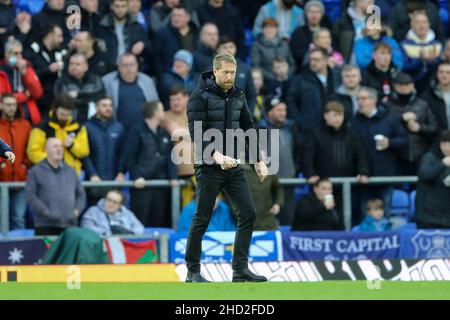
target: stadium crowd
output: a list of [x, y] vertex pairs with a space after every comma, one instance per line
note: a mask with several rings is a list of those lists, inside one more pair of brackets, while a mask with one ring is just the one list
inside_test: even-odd
[[[260, 129], [279, 129], [280, 171], [261, 184], [250, 166], [244, 168], [257, 208], [256, 230], [275, 230], [281, 225], [291, 225], [293, 230], [339, 230], [343, 228], [342, 189], [330, 182], [329, 177], [356, 177], [360, 183], [353, 187], [353, 223], [359, 231], [388, 230], [392, 186], [367, 185], [372, 176], [418, 176], [415, 222], [419, 228], [450, 228], [450, 40], [445, 37], [450, 34], [440, 19], [437, 1], [402, 0], [398, 1], [342, 0], [340, 17], [327, 16], [326, 1], [308, 0], [233, 1], [228, 0], [46, 0], [41, 9], [32, 8], [28, 1], [0, 0], [0, 138], [7, 144], [0, 144], [0, 181], [26, 181], [26, 189], [10, 189], [10, 211], [11, 229], [35, 228], [38, 235], [59, 234], [67, 227], [81, 225], [106, 236], [114, 232], [142, 234], [144, 227], [171, 227], [170, 189], [146, 187], [146, 179], [169, 179], [174, 186], [179, 178], [190, 182], [182, 191], [183, 210], [178, 229], [187, 231], [195, 208], [193, 165], [176, 165], [170, 160], [173, 148], [182, 146], [187, 151], [190, 147], [187, 114], [188, 100], [202, 74], [212, 69], [214, 55], [225, 50], [237, 59], [236, 85], [244, 91], [255, 122]], [[234, 230], [236, 209], [222, 194], [217, 201], [210, 230]], [[134, 181], [134, 188], [126, 192], [102, 188], [82, 189], [82, 179], [96, 182], [105, 180]], [[280, 185], [279, 178], [300, 177], [308, 179], [310, 190], [298, 200], [294, 187]], [[383, 9], [379, 27], [367, 23], [372, 14], [366, 8], [377, 3]], [[72, 4], [80, 7], [80, 26], [73, 27], [74, 18], [66, 10]], [[6, 160], [12, 148], [16, 156], [14, 163]]]

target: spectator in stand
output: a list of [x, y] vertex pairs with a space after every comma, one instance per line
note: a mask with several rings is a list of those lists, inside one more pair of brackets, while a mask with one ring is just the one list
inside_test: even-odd
[[336, 48], [343, 56], [346, 63], [356, 63], [355, 51], [354, 49], [356, 41], [363, 38], [363, 31], [366, 25], [366, 20], [368, 13], [368, 7], [374, 4], [374, 0], [355, 0], [350, 3], [345, 12], [336, 22], [333, 28], [333, 37], [336, 44]]
[[264, 78], [262, 70], [259, 68], [252, 68], [251, 70], [252, 80], [255, 88], [256, 96], [256, 101], [253, 108], [250, 105], [249, 107], [251, 111], [253, 109], [252, 115], [256, 123], [265, 117], [265, 109], [266, 97], [268, 94], [267, 89], [264, 82]]
[[396, 65], [392, 61], [392, 48], [386, 43], [380, 42], [375, 45], [373, 53], [373, 61], [362, 71], [362, 84], [373, 88], [377, 90], [379, 101], [386, 102], [392, 91], [392, 79], [397, 75], [399, 71]]
[[100, 5], [101, 0], [79, 0], [81, 17], [81, 30], [89, 30], [93, 34], [97, 35], [99, 31], [100, 25], [100, 21], [102, 17], [102, 13], [99, 11]]
[[375, 47], [377, 43], [383, 42], [387, 44], [391, 47], [392, 53], [392, 61], [400, 71], [403, 67], [404, 63], [402, 50], [396, 40], [390, 36], [391, 30], [387, 26], [383, 25], [381, 29], [375, 28], [370, 28], [366, 27], [363, 32], [363, 37], [355, 42], [355, 49], [356, 61], [359, 67], [362, 69], [366, 68], [372, 61], [373, 53]]
[[191, 17], [188, 11], [181, 5], [173, 7], [170, 17], [170, 24], [165, 27], [160, 28], [158, 32], [156, 33], [154, 41], [155, 45], [155, 67], [156, 75], [160, 76], [169, 70], [172, 64], [175, 53], [180, 50], [183, 49], [193, 53], [196, 48], [198, 41], [198, 31], [196, 25], [191, 21]]
[[200, 74], [204, 72], [212, 70], [212, 62], [216, 53], [219, 41], [219, 32], [217, 26], [211, 23], [207, 23], [203, 25], [200, 31], [200, 41], [196, 50], [194, 51], [193, 56], [194, 61], [193, 64], [193, 71]]
[[252, 113], [256, 102], [256, 93], [251, 73], [250, 67], [242, 60], [236, 57], [237, 51], [237, 47], [235, 42], [230, 37], [224, 36], [220, 38], [218, 53], [222, 52], [226, 52], [234, 56], [237, 62], [237, 69], [236, 73], [235, 82], [236, 86], [242, 89], [246, 95], [247, 103]]
[[89, 208], [83, 215], [80, 223], [81, 227], [92, 230], [102, 236], [109, 236], [117, 234], [128, 234], [140, 235], [144, 234], [144, 227], [140, 221], [136, 217], [132, 211], [131, 211], [124, 205], [125, 201], [125, 196], [123, 192], [115, 189], [107, 192], [105, 198], [99, 200], [97, 204]]
[[357, 65], [348, 64], [343, 67], [341, 74], [342, 85], [337, 88], [336, 93], [336, 100], [340, 101], [344, 105], [345, 109], [345, 118], [348, 120], [352, 118], [358, 111], [359, 107], [357, 98], [357, 94], [360, 88], [362, 79], [360, 70]]
[[[0, 135], [4, 140], [14, 151], [16, 157], [13, 163], [9, 163], [3, 158], [4, 152], [0, 152], [0, 181], [7, 182], [26, 181], [27, 175], [27, 171], [31, 164], [26, 155], [26, 148], [31, 127], [30, 123], [23, 118], [18, 108], [17, 101], [14, 95], [10, 94], [5, 94], [1, 97], [0, 106]], [[25, 229], [26, 202], [24, 189], [9, 189], [9, 202], [10, 206], [9, 215], [11, 222], [11, 229]]]
[[27, 153], [28, 157], [33, 164], [37, 164], [47, 157], [46, 143], [50, 138], [55, 137], [63, 143], [64, 158], [64, 162], [75, 170], [78, 175], [81, 173], [82, 159], [89, 155], [89, 146], [87, 132], [86, 128], [73, 120], [74, 104], [73, 100], [67, 96], [56, 96], [52, 104], [52, 109], [50, 113], [50, 119], [41, 123], [40, 125], [32, 129], [27, 148]]
[[394, 93], [390, 96], [386, 105], [390, 111], [403, 119], [403, 125], [408, 134], [408, 143], [403, 152], [399, 153], [401, 157], [398, 174], [403, 176], [416, 175], [421, 157], [428, 149], [431, 144], [433, 138], [437, 135], [438, 129], [438, 123], [436, 118], [426, 101], [418, 97], [414, 84], [414, 80], [409, 74], [403, 73], [399, 73], [393, 80]]
[[333, 195], [333, 186], [330, 180], [326, 178], [322, 178], [314, 184], [312, 193], [302, 196], [296, 205], [295, 216], [292, 224], [291, 231], [331, 231], [339, 229], [338, 217], [335, 208], [335, 203]]
[[0, 0], [0, 35], [4, 34], [14, 22], [15, 12], [16, 8], [15, 5], [12, 0]]
[[450, 131], [444, 130], [442, 134], [438, 148], [432, 150], [428, 152], [422, 157], [419, 168], [418, 177], [419, 181], [417, 191], [416, 200], [416, 211], [415, 220], [419, 229], [446, 229], [450, 228], [450, 219], [448, 213], [448, 209], [450, 206]]
[[439, 40], [443, 39], [444, 34], [438, 8], [428, 0], [404, 0], [398, 2], [389, 15], [389, 24], [394, 33], [394, 38], [398, 41], [402, 41], [406, 36], [410, 28], [411, 16], [414, 12], [421, 11], [426, 12], [428, 19], [431, 23], [431, 27]]
[[100, 47], [90, 31], [86, 30], [80, 31], [74, 36], [69, 44], [70, 51], [68, 61], [70, 57], [76, 53], [84, 54], [88, 61], [89, 71], [95, 75], [102, 76], [116, 69], [116, 65], [109, 57]]
[[[266, 100], [266, 117], [257, 123], [258, 129], [267, 129], [270, 135], [272, 130], [278, 130], [279, 137], [279, 141], [277, 141], [279, 153], [279, 169], [276, 176], [279, 178], [295, 178], [300, 171], [301, 155], [301, 136], [298, 132], [298, 128], [293, 120], [287, 118], [287, 108], [285, 103], [277, 97]], [[284, 199], [283, 203], [279, 203], [281, 211], [277, 212], [279, 222], [283, 225], [289, 225], [292, 221], [295, 208], [295, 201], [294, 188], [290, 186], [282, 187], [284, 194]], [[278, 157], [272, 149], [272, 147], [269, 143], [267, 154], [270, 157]], [[272, 179], [270, 185], [273, 183], [278, 183], [278, 180]], [[255, 199], [264, 199], [264, 197], [261, 198], [254, 196]], [[273, 207], [269, 206], [266, 212]]]
[[58, 235], [63, 232], [67, 227], [76, 227], [78, 218], [85, 208], [85, 193], [77, 174], [74, 170], [63, 161], [65, 151], [62, 143], [58, 138], [52, 137], [45, 142], [45, 159], [41, 161], [29, 171], [25, 190], [27, 202], [33, 213], [34, 217], [36, 235]]
[[309, 68], [304, 73], [297, 75], [293, 78], [287, 95], [288, 117], [295, 120], [300, 132], [305, 135], [305, 140], [313, 128], [319, 125], [323, 116], [324, 105], [328, 98], [333, 94], [338, 85], [336, 78], [336, 73], [329, 68], [328, 63], [328, 54], [322, 49], [317, 48], [310, 51], [309, 56]]
[[392, 229], [392, 225], [390, 221], [384, 217], [384, 205], [382, 199], [370, 199], [367, 204], [367, 214], [361, 224], [354, 227], [351, 231], [364, 232], [380, 232], [389, 231]]
[[260, 8], [253, 27], [253, 35], [256, 40], [263, 31], [263, 25], [265, 20], [269, 18], [277, 20], [279, 27], [279, 32], [280, 38], [289, 39], [296, 28], [305, 24], [303, 9], [297, 6], [295, 0], [271, 0]]
[[192, 71], [193, 58], [192, 54], [188, 51], [184, 50], [180, 50], [175, 54], [174, 59], [172, 70], [162, 76], [159, 82], [159, 93], [164, 106], [166, 110], [169, 109], [169, 96], [171, 89], [175, 86], [181, 86], [185, 87], [188, 91], [190, 93], [195, 89], [198, 78], [198, 74]]
[[[236, 231], [236, 223], [234, 218], [229, 207], [224, 200], [221, 200], [218, 196], [213, 209], [212, 216], [206, 232], [225, 231]], [[178, 221], [178, 232], [189, 232], [190, 227], [196, 210], [196, 200], [194, 199], [185, 206], [182, 210], [180, 217]]]
[[97, 75], [90, 72], [86, 56], [77, 52], [69, 58], [68, 73], [63, 75], [55, 84], [55, 95], [60, 94], [68, 95], [75, 100], [75, 108], [74, 119], [81, 124], [85, 123], [95, 112], [95, 102], [98, 96], [104, 94], [104, 88], [101, 78]]
[[440, 59], [440, 62], [450, 62], [450, 38], [445, 41], [444, 49], [442, 51]]
[[[33, 41], [32, 22], [32, 14], [31, 10], [27, 4], [21, 4], [16, 10], [15, 20], [13, 24], [9, 24], [7, 30], [4, 34], [0, 34], [0, 42], [1, 48], [4, 48], [4, 45], [8, 38], [13, 37], [18, 40], [22, 43], [23, 47], [27, 48]], [[0, 57], [3, 58], [3, 52], [0, 52]]]
[[[328, 55], [328, 64], [331, 69], [337, 68], [342, 66], [343, 62], [343, 58], [341, 54], [337, 51], [333, 49], [332, 45], [332, 41], [331, 32], [325, 28], [321, 28], [314, 32], [313, 37], [313, 42], [310, 46], [310, 49], [316, 48], [320, 48], [326, 51]], [[305, 60], [302, 66], [307, 65], [309, 57], [308, 55], [305, 55]]]
[[284, 197], [283, 188], [279, 182], [277, 175], [269, 175], [262, 183], [259, 179], [253, 167], [247, 164], [242, 165], [244, 170], [244, 174], [251, 192], [253, 201], [255, 205], [256, 215], [256, 219], [254, 223], [254, 230], [256, 231], [260, 230], [264, 231], [271, 230], [278, 230], [280, 223], [278, 219], [279, 215], [284, 204]]
[[325, 8], [322, 2], [323, 1], [313, 0], [307, 2], [304, 9], [306, 22], [305, 25], [297, 27], [293, 33], [290, 42], [290, 48], [297, 66], [298, 66], [297, 71], [299, 71], [305, 60], [305, 56], [309, 50], [313, 40], [313, 34], [322, 27], [330, 28], [333, 26], [329, 23], [325, 13]]
[[0, 62], [0, 94], [7, 93], [13, 93], [17, 100], [19, 107], [25, 118], [31, 122], [31, 124], [36, 125], [41, 122], [41, 115], [37, 105], [36, 101], [42, 97], [43, 93], [43, 89], [39, 79], [30, 63], [22, 57], [23, 51], [23, 46], [18, 40], [10, 39], [5, 45], [5, 59]]
[[271, 95], [278, 96], [284, 101], [286, 100], [287, 93], [292, 81], [292, 76], [290, 68], [288, 63], [286, 59], [281, 57], [274, 59], [272, 63], [272, 68], [275, 78], [269, 83]]
[[404, 53], [404, 71], [412, 75], [419, 93], [423, 92], [428, 86], [436, 66], [439, 62], [442, 49], [442, 45], [440, 41], [436, 39], [434, 31], [430, 28], [430, 24], [427, 16], [425, 12], [417, 11], [412, 14], [411, 21], [411, 28], [408, 32], [404, 40], [400, 42], [402, 48]]
[[169, 210], [170, 189], [162, 188], [150, 188], [145, 186], [146, 180], [153, 179], [171, 179], [171, 186], [176, 185], [177, 169], [171, 158], [172, 145], [170, 137], [165, 130], [160, 127], [161, 122], [164, 117], [164, 110], [162, 104], [156, 100], [152, 102], [145, 103], [143, 109], [144, 120], [139, 121], [133, 126], [128, 134], [125, 150], [125, 164], [130, 174], [130, 178], [134, 181], [134, 187], [136, 188], [131, 190], [131, 208], [141, 222], [147, 227], [171, 227], [171, 216]]
[[66, 24], [66, 10], [65, 12], [66, 0], [47, 0], [44, 6], [40, 12], [33, 16], [32, 23], [32, 32], [36, 34], [45, 29], [49, 25], [56, 25], [60, 27], [64, 34], [64, 44], [66, 45], [70, 39], [70, 31]]
[[245, 33], [242, 18], [238, 9], [231, 4], [230, 2], [222, 0], [209, 0], [204, 4], [199, 6], [196, 10], [196, 14], [200, 25], [203, 26], [208, 23], [216, 25], [221, 36], [226, 36], [234, 40], [237, 47], [237, 55], [241, 60], [245, 60], [246, 56], [245, 39]]
[[429, 106], [433, 112], [438, 122], [439, 127], [439, 131], [447, 130], [450, 129], [450, 62], [443, 62], [439, 64], [437, 69], [436, 78], [437, 81], [432, 82], [431, 86], [427, 90], [423, 95], [423, 98], [427, 101]]
[[138, 22], [141, 26], [145, 32], [147, 34], [148, 34], [149, 26], [149, 21], [148, 17], [143, 14], [142, 9], [142, 0], [128, 0], [128, 12], [131, 18]]
[[63, 40], [63, 31], [58, 25], [47, 25], [45, 29], [43, 30], [40, 38], [31, 44], [30, 48], [24, 53], [25, 57], [30, 61], [35, 70], [38, 77], [42, 84], [44, 91], [43, 96], [39, 99], [38, 103], [42, 118], [48, 119], [49, 107], [54, 97], [54, 87], [56, 82], [61, 76], [64, 65], [63, 61], [67, 51], [61, 47]]
[[174, 7], [181, 5], [181, 0], [165, 0], [159, 1], [154, 3], [150, 11], [150, 27], [153, 33], [157, 33], [161, 28], [166, 27], [170, 24], [171, 17], [171, 13]]
[[[96, 115], [86, 122], [86, 126], [89, 142], [90, 154], [84, 160], [83, 165], [87, 179], [94, 182], [98, 182], [104, 180], [111, 180], [124, 181], [124, 171], [123, 164], [120, 160], [123, 156], [121, 152], [124, 146], [124, 128], [122, 124], [113, 118], [113, 110], [112, 101], [110, 97], [104, 95], [97, 98], [96, 105]], [[87, 192], [89, 204], [94, 205], [104, 194], [106, 190], [102, 188], [89, 188]]]
[[136, 57], [130, 53], [126, 53], [121, 56], [119, 62], [118, 71], [112, 72], [102, 77], [107, 95], [112, 98], [113, 104], [114, 117], [124, 125], [126, 131], [134, 124], [142, 121], [142, 105], [146, 102], [160, 100], [152, 79], [148, 76], [138, 71], [139, 67]]
[[139, 59], [141, 64], [145, 61], [149, 62], [152, 51], [151, 45], [143, 28], [136, 20], [132, 18], [128, 12], [128, 0], [111, 0], [111, 12], [102, 18], [100, 22], [99, 37], [105, 42], [110, 61], [118, 62], [121, 55], [122, 55], [126, 52], [131, 52]]
[[272, 70], [272, 62], [275, 58], [282, 57], [286, 59], [292, 71], [295, 67], [295, 63], [290, 50], [288, 43], [279, 36], [278, 29], [278, 21], [272, 18], [268, 18], [264, 20], [262, 34], [256, 39], [251, 48], [250, 59], [252, 67], [260, 67], [263, 71], [265, 80], [273, 80], [275, 77]]

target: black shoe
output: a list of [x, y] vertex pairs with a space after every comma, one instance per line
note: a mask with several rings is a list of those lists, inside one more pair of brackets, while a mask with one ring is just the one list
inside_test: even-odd
[[207, 280], [199, 273], [201, 272], [192, 272], [188, 271], [187, 278], [186, 277], [186, 282], [193, 283], [208, 283], [211, 282]]
[[263, 276], [257, 275], [252, 272], [247, 268], [240, 270], [235, 270], [233, 271], [233, 275], [232, 282], [264, 282], [269, 280], [267, 278]]

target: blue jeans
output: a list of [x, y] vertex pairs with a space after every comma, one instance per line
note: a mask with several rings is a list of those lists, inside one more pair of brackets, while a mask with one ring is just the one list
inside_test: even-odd
[[9, 197], [9, 202], [10, 206], [9, 210], [10, 214], [10, 230], [19, 229], [25, 229], [26, 204], [25, 193], [24, 188], [19, 190], [10, 190]]

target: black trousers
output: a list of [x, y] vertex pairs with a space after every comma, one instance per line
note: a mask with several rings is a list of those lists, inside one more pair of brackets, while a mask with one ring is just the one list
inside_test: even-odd
[[188, 270], [192, 272], [199, 272], [200, 268], [201, 246], [202, 238], [209, 224], [217, 195], [222, 191], [232, 200], [237, 207], [239, 212], [236, 232], [234, 246], [232, 266], [234, 270], [241, 270], [248, 267], [248, 255], [256, 213], [250, 190], [244, 175], [241, 165], [228, 170], [222, 170], [218, 165], [203, 165], [195, 169], [197, 183], [196, 188], [196, 200], [197, 208], [190, 229], [186, 250], [185, 258]]

